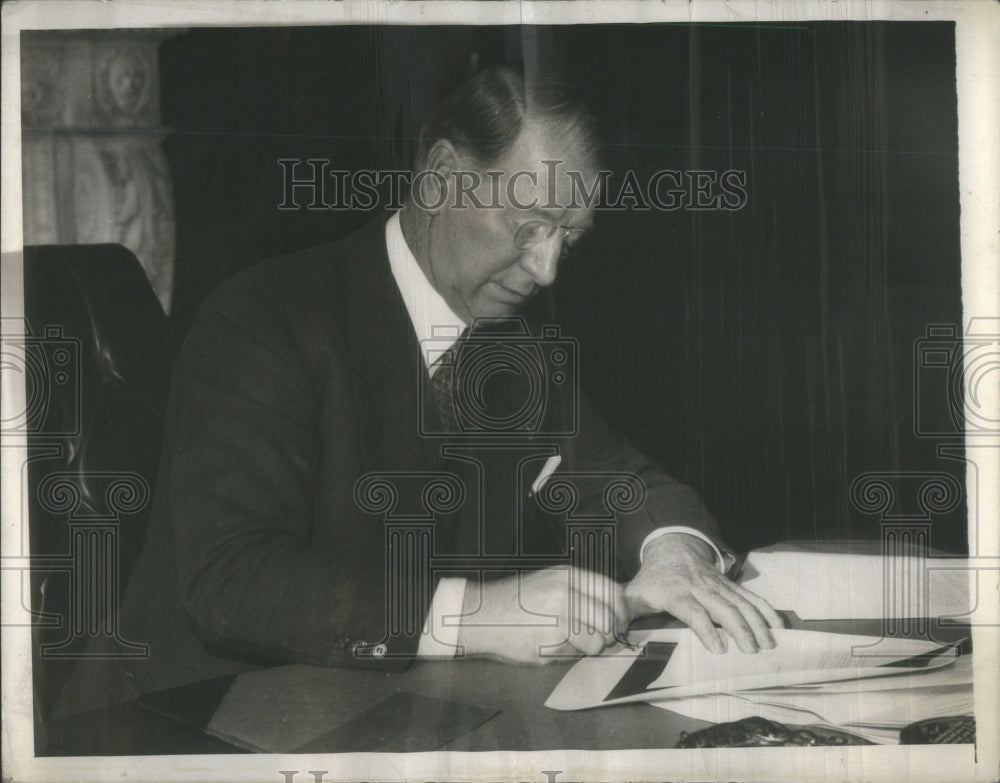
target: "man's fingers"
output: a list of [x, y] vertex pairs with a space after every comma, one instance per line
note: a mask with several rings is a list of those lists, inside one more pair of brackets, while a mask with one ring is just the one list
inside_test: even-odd
[[574, 568], [571, 577], [571, 630], [575, 630], [580, 626], [587, 626], [611, 637], [616, 630], [628, 628], [629, 614], [623, 588], [616, 582], [608, 577], [598, 573]]
[[569, 612], [569, 625], [568, 630], [570, 634], [596, 634], [601, 636], [607, 644], [611, 644], [616, 631], [627, 627], [627, 613], [623, 612], [624, 602], [620, 597], [610, 597], [609, 602], [575, 591], [570, 595]]
[[731, 588], [756, 607], [770, 628], [782, 628], [786, 627], [785, 621], [771, 605], [765, 599], [753, 592], [735, 583], [731, 583]]
[[671, 611], [674, 616], [687, 624], [706, 648], [715, 653], [724, 653], [727, 648], [724, 637], [717, 630], [706, 608], [692, 598], [686, 598], [675, 605]]
[[582, 593], [612, 604], [623, 594], [622, 586], [606, 575], [593, 571], [575, 567], [571, 569], [570, 580], [571, 586]]
[[591, 629], [589, 629], [577, 634], [569, 634], [568, 643], [577, 650], [586, 655], [590, 656], [597, 655], [608, 646], [610, 640], [606, 636]]
[[570, 595], [567, 635], [567, 643], [576, 650], [586, 655], [596, 655], [614, 642], [614, 633], [620, 626], [621, 621], [618, 616], [616, 604], [624, 604], [619, 595], [617, 602], [613, 596], [608, 599], [612, 602], [607, 604], [603, 599], [575, 591]]
[[[739, 649], [745, 653], [753, 653], [758, 651], [758, 645], [753, 630], [740, 610], [724, 595], [717, 593], [707, 594], [701, 590], [693, 591], [694, 597], [703, 605], [714, 620], [720, 624], [723, 628], [736, 642]], [[748, 607], [751, 604], [745, 602]]]
[[619, 586], [616, 596], [614, 611], [615, 613], [615, 631], [623, 633], [627, 631], [631, 622], [631, 616], [626, 598], [624, 589]]
[[[729, 591], [722, 598], [729, 601], [740, 614], [745, 622], [749, 627], [755, 642], [754, 648], [772, 649], [776, 646], [767, 621], [755, 605], [736, 591]], [[754, 652], [757, 650], [752, 648], [749, 652]]]

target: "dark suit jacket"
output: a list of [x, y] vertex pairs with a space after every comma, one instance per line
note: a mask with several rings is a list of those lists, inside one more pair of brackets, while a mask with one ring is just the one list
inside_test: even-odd
[[[112, 700], [276, 662], [402, 669], [416, 650], [432, 582], [402, 610], [388, 603], [386, 574], [392, 567], [387, 528], [416, 520], [433, 539], [432, 552], [455, 573], [475, 578], [478, 565], [490, 564], [493, 576], [512, 559], [566, 554], [566, 516], [608, 515], [603, 474], [626, 472], [640, 476], [646, 487], [646, 503], [616, 520], [616, 579], [627, 579], [637, 568], [640, 542], [653, 529], [670, 523], [700, 528], [718, 540], [718, 530], [693, 492], [674, 481], [614, 433], [569, 384], [547, 402], [545, 426], [517, 441], [478, 436], [450, 443], [455, 453], [443, 453], [441, 438], [421, 436], [421, 421], [433, 427], [434, 411], [413, 327], [389, 269], [381, 219], [341, 242], [260, 263], [227, 281], [205, 300], [179, 356], [173, 376], [166, 437], [150, 531], [119, 615], [122, 638], [151, 645], [149, 659], [122, 662], [121, 677], [88, 676]], [[544, 461], [545, 449], [557, 449], [564, 459], [556, 475], [577, 475], [581, 501], [568, 512], [542, 509], [524, 493]], [[427, 475], [443, 471], [458, 476], [465, 496], [459, 507], [428, 514]], [[389, 473], [399, 495], [395, 507], [380, 506], [379, 486], [361, 487], [358, 479], [373, 472]], [[546, 299], [540, 299], [525, 316], [531, 327], [547, 322]], [[95, 706], [92, 699], [70, 690], [63, 707]], [[484, 481], [483, 475], [510, 476], [510, 481]], [[578, 434], [566, 434], [576, 416]]]

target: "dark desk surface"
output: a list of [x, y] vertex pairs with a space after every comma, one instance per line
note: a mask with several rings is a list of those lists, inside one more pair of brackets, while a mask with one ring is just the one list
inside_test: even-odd
[[[243, 675], [238, 679], [199, 684], [145, 700], [145, 707], [134, 702], [47, 725], [45, 755], [119, 755], [223, 753], [240, 752], [239, 748], [288, 753], [305, 745], [310, 752], [357, 751], [372, 742], [382, 752], [425, 750], [483, 751], [504, 750], [674, 748], [682, 731], [694, 731], [709, 724], [644, 704], [624, 705], [589, 711], [563, 712], [547, 709], [543, 703], [573, 662], [560, 662], [542, 666], [518, 666], [483, 660], [420, 661], [401, 673], [295, 666], [281, 667]], [[803, 621], [789, 615], [789, 626], [806, 630], [881, 635], [881, 621]], [[450, 730], [413, 732], [407, 726], [425, 727], [437, 708], [439, 716], [467, 710], [471, 715]], [[967, 636], [967, 628], [938, 626], [931, 620], [932, 637], [945, 643]], [[392, 714], [372, 708], [388, 698]], [[663, 625], [650, 618], [642, 627]]]

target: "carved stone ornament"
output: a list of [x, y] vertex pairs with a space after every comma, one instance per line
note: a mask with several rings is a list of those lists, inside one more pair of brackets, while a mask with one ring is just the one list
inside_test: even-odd
[[55, 44], [41, 44], [34, 47], [25, 47], [22, 54], [21, 105], [24, 126], [51, 127], [60, 124], [61, 115], [66, 104], [65, 91], [65, 84], [61, 76], [63, 69], [63, 49]]
[[138, 257], [165, 312], [169, 312], [175, 260], [175, 233], [172, 180], [161, 144], [168, 130], [160, 126], [159, 105], [158, 46], [164, 38], [178, 31], [120, 29], [103, 31], [44, 31], [21, 37], [23, 221], [25, 244], [119, 243], [129, 248]]
[[155, 109], [157, 83], [155, 57], [150, 55], [149, 46], [130, 44], [118, 47], [102, 49], [96, 52], [94, 71], [94, 94], [98, 116], [111, 126], [120, 127], [147, 126], [156, 122]]

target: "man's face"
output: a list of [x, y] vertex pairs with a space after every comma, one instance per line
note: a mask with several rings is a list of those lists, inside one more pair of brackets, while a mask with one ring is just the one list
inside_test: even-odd
[[[587, 189], [592, 188], [597, 172], [579, 143], [529, 123], [501, 162], [487, 171], [502, 172], [491, 177], [479, 171], [482, 180], [477, 188], [469, 188], [481, 204], [499, 204], [501, 208], [479, 209], [471, 195], [460, 196], [456, 209], [455, 186], [461, 184], [451, 171], [447, 202], [430, 226], [428, 255], [434, 285], [457, 314], [469, 322], [477, 318], [493, 318], [511, 315], [541, 288], [554, 283], [564, 246], [574, 242], [593, 225], [593, 209], [584, 206], [585, 198], [574, 193], [570, 172], [576, 172]], [[459, 159], [455, 169], [473, 170], [468, 162]], [[542, 240], [525, 246], [528, 238]], [[552, 226], [563, 226], [546, 236]]]

